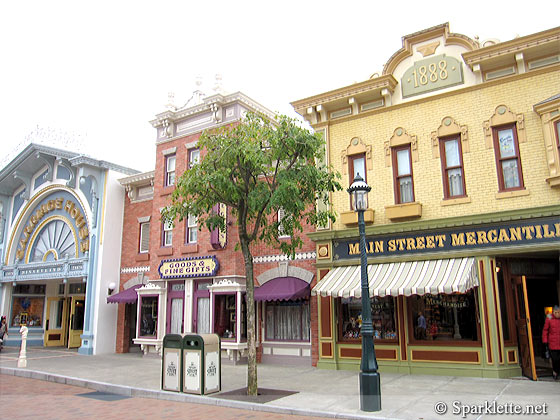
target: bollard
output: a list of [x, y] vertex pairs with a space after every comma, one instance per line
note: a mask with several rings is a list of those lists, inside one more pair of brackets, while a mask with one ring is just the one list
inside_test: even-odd
[[22, 337], [21, 348], [18, 360], [17, 367], [19, 368], [23, 368], [27, 367], [26, 352], [26, 343], [28, 331], [28, 328], [24, 325], [22, 325], [19, 332], [21, 333]]

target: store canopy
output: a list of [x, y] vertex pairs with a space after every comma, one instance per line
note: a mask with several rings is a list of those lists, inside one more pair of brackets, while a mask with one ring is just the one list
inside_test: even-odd
[[[474, 258], [464, 258], [460, 259], [448, 259], [378, 264], [368, 265], [368, 275], [370, 296], [387, 296], [410, 295], [463, 293], [479, 285], [477, 270]], [[347, 266], [334, 268], [311, 290], [313, 295], [340, 297], [361, 297], [361, 273], [360, 266]]]
[[306, 299], [310, 297], [310, 285], [303, 280], [293, 277], [282, 277], [280, 278], [276, 278], [265, 283], [262, 286], [255, 288], [254, 297], [255, 301], [291, 300]]
[[116, 294], [107, 297], [107, 303], [133, 303], [137, 301], [137, 294], [136, 289], [140, 288], [143, 284], [137, 284], [130, 288]]

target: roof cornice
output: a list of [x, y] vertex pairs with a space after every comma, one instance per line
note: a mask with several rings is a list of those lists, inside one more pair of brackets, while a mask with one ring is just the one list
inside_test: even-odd
[[292, 102], [291, 104], [297, 112], [301, 114], [299, 111], [304, 110], [309, 107], [326, 104], [341, 99], [348, 98], [361, 93], [387, 88], [392, 92], [398, 83], [398, 82], [391, 74], [367, 80], [320, 94]]
[[481, 48], [477, 50], [468, 52], [462, 54], [465, 63], [471, 67], [476, 64], [488, 59], [511, 54], [525, 50], [539, 45], [556, 41], [560, 43], [560, 27], [556, 27], [551, 29], [500, 43], [486, 47]]
[[124, 178], [118, 180], [119, 183], [124, 186], [131, 185], [150, 184], [153, 179], [155, 175], [155, 171], [153, 169], [152, 171], [140, 173]]
[[212, 104], [217, 104], [224, 106], [235, 102], [239, 102], [244, 104], [254, 111], [262, 113], [274, 120], [276, 114], [270, 110], [241, 92], [236, 92], [234, 93], [225, 95], [217, 94], [204, 98], [202, 103], [193, 106], [180, 108], [175, 110], [167, 110], [155, 116], [157, 117], [149, 122], [155, 128], [162, 126], [165, 120], [177, 121], [190, 116], [205, 112], [207, 112]]

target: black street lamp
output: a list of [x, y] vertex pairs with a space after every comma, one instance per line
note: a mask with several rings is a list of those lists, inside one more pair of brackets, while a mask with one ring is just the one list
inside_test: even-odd
[[378, 365], [376, 359], [373, 338], [373, 329], [367, 270], [367, 261], [365, 231], [364, 212], [368, 206], [367, 195], [371, 188], [358, 173], [348, 191], [351, 196], [354, 209], [358, 214], [358, 222], [360, 242], [361, 267], [362, 309], [362, 325], [361, 329], [362, 341], [362, 352], [359, 381], [360, 383], [360, 410], [369, 412], [381, 410], [381, 395], [380, 376], [378, 372]]

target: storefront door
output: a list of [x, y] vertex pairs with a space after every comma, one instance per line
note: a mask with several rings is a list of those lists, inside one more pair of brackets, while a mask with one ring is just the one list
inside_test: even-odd
[[166, 333], [181, 334], [183, 331], [184, 307], [184, 281], [179, 283], [169, 283], [168, 299], [167, 304], [167, 313], [166, 322], [167, 320]]
[[68, 339], [68, 348], [75, 348], [80, 347], [81, 343], [81, 339], [80, 337], [83, 332], [84, 319], [85, 309], [85, 296], [72, 296], [71, 300], [70, 309], [70, 319]]
[[512, 281], [514, 292], [514, 296], [516, 311], [516, 324], [518, 336], [521, 365], [523, 375], [533, 380], [537, 380], [533, 347], [531, 325], [529, 314], [529, 304], [527, 296], [526, 276], [512, 276]]
[[195, 283], [193, 317], [193, 323], [194, 331], [200, 334], [211, 332], [210, 327], [210, 294], [208, 287], [211, 283], [207, 281], [198, 281]]
[[47, 299], [47, 307], [45, 333], [44, 346], [64, 346], [65, 344], [68, 328], [68, 305], [66, 299], [63, 297], [52, 297]]

